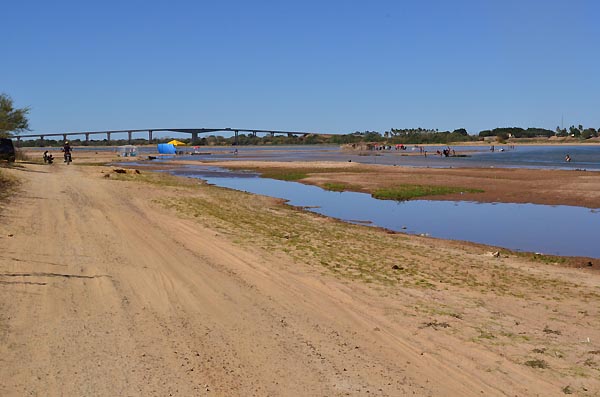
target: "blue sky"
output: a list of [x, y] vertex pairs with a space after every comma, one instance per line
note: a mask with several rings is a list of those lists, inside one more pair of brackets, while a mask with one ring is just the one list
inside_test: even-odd
[[118, 129], [222, 127], [318, 131], [333, 133], [415, 127], [446, 129], [465, 128], [473, 135], [483, 129], [506, 126], [555, 128], [564, 116], [564, 125], [579, 124], [600, 128], [600, 3], [592, 0], [348, 1], [102, 1], [5, 1], [2, 5], [3, 58], [0, 62], [0, 91], [9, 94], [18, 106], [31, 106], [30, 123], [33, 132]]

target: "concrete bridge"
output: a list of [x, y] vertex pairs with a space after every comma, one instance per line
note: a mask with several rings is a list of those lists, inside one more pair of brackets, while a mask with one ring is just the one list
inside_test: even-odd
[[183, 128], [155, 128], [153, 129], [108, 130], [104, 131], [81, 131], [54, 133], [44, 133], [19, 135], [15, 137], [19, 145], [21, 139], [28, 138], [39, 138], [42, 142], [48, 137], [62, 137], [64, 142], [71, 136], [85, 136], [85, 141], [89, 143], [90, 135], [105, 135], [108, 142], [110, 143], [112, 134], [123, 133], [127, 133], [129, 144], [132, 140], [133, 134], [143, 132], [148, 134], [148, 141], [152, 142], [154, 132], [175, 132], [191, 134], [192, 143], [197, 140], [199, 134], [217, 132], [233, 132], [236, 144], [238, 140], [238, 136], [240, 132], [247, 132], [255, 136], [259, 133], [268, 134], [272, 136], [276, 134], [284, 134], [290, 136], [304, 136], [310, 134], [319, 134], [319, 133], [299, 131], [268, 130], [254, 129], [226, 128], [193, 128], [189, 129]]

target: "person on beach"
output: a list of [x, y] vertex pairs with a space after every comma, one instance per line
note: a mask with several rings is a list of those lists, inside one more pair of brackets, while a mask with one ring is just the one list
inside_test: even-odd
[[43, 154], [43, 159], [44, 163], [47, 163], [48, 161], [48, 150], [46, 150]]
[[569, 154], [568, 153], [565, 157], [565, 162], [571, 162], [571, 159]]

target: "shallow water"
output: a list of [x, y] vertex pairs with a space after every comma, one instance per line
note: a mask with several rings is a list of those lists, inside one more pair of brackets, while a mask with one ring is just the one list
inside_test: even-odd
[[[437, 150], [442, 151], [446, 145], [424, 147], [428, 152], [428, 156], [419, 155], [419, 150], [414, 146], [408, 146], [407, 150], [367, 151], [363, 152], [342, 150], [339, 145], [298, 145], [276, 146], [237, 146], [238, 153], [234, 153], [235, 147], [198, 146], [196, 150], [201, 154], [193, 155], [194, 147], [188, 146], [176, 148], [183, 154], [171, 156], [162, 156], [156, 159], [157, 163], [174, 160], [218, 161], [229, 160], [235, 161], [244, 160], [273, 161], [330, 161], [355, 162], [369, 164], [392, 165], [415, 167], [447, 168], [474, 167], [538, 168], [559, 169], [583, 169], [593, 171], [600, 171], [600, 144], [596, 145], [531, 145], [523, 146], [495, 145], [495, 152], [490, 152], [490, 146], [451, 146], [457, 153], [466, 157], [443, 157], [435, 154]], [[149, 155], [157, 155], [157, 146], [139, 146], [137, 159], [145, 159]], [[75, 156], [78, 150], [94, 150], [100, 152], [115, 152], [117, 147], [82, 147], [74, 148]], [[572, 162], [565, 162], [565, 157], [569, 153]], [[28, 150], [45, 150], [48, 148], [28, 148]]]
[[594, 241], [600, 230], [600, 211], [581, 207], [526, 204], [480, 203], [461, 201], [452, 202], [448, 201], [414, 200], [403, 202], [375, 199], [365, 193], [327, 191], [317, 187], [298, 183], [261, 178], [252, 173], [242, 173], [215, 168], [186, 167], [173, 172], [179, 175], [200, 178], [214, 185], [285, 199], [292, 205], [304, 207], [314, 212], [354, 223], [368, 224], [406, 233], [427, 235], [440, 238], [475, 242], [517, 250], [567, 256], [584, 256], [600, 258], [600, 245]]
[[[199, 147], [200, 155], [183, 154], [167, 159], [213, 161], [229, 160], [288, 161], [338, 161], [371, 164], [442, 168], [449, 167], [493, 167], [526, 168], [572, 169], [600, 170], [600, 145], [588, 146], [579, 145], [567, 146], [550, 145], [521, 146], [495, 145], [495, 151], [491, 152], [488, 146], [451, 146], [458, 153], [467, 157], [443, 157], [435, 154], [437, 150], [441, 151], [447, 146], [427, 146], [428, 156], [418, 155], [419, 151], [414, 147], [410, 147], [406, 150], [391, 150], [358, 152], [341, 150], [338, 146], [316, 145], [297, 145], [295, 146], [240, 146], [236, 155], [231, 147]], [[568, 163], [564, 160], [567, 153], [573, 160]], [[182, 150], [190, 151], [194, 149], [189, 147]]]

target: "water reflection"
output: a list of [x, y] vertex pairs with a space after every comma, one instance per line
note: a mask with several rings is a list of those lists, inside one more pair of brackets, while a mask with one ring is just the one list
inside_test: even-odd
[[313, 212], [355, 223], [370, 224], [398, 231], [447, 239], [469, 241], [520, 250], [567, 256], [586, 256], [600, 258], [600, 246], [593, 241], [600, 228], [600, 212], [580, 207], [525, 204], [484, 203], [417, 200], [402, 202], [375, 199], [367, 194], [351, 192], [330, 192], [317, 187], [299, 183], [260, 178], [256, 174], [232, 172], [216, 168], [200, 171], [195, 167], [175, 171], [179, 175], [201, 178], [212, 184], [243, 191], [285, 199], [292, 205], [304, 207]]

